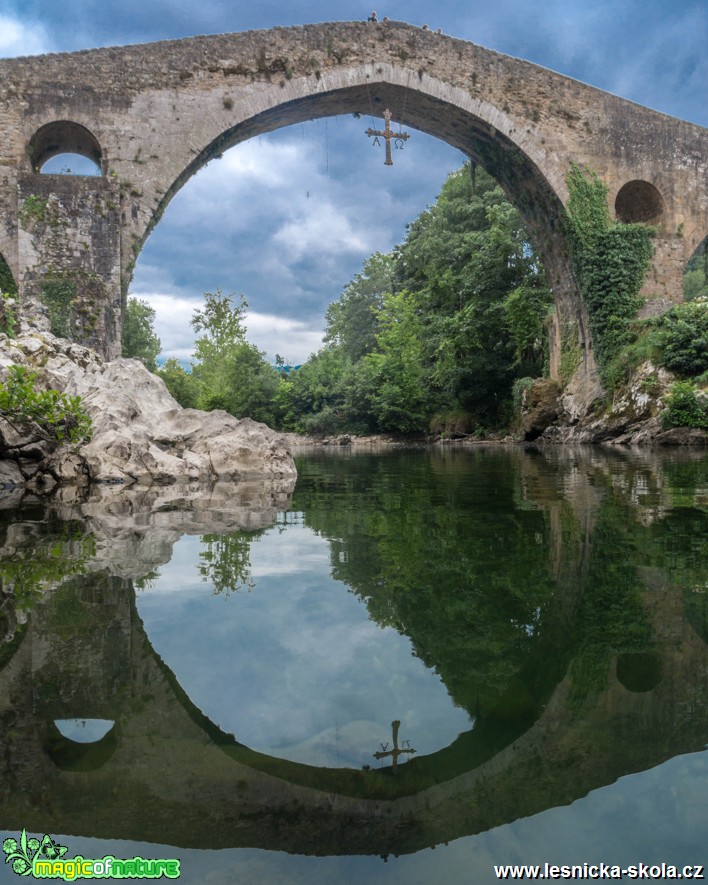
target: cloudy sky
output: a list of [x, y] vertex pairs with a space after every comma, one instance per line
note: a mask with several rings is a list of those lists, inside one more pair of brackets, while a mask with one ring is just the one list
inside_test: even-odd
[[[461, 164], [463, 156], [442, 142], [418, 132], [396, 155], [393, 168], [383, 167], [383, 155], [363, 133], [372, 121], [338, 117], [288, 127], [237, 146], [192, 178], [172, 202], [138, 260], [131, 293], [153, 304], [165, 355], [188, 359], [194, 343], [189, 321], [205, 290], [244, 293], [249, 303], [248, 337], [271, 357], [278, 352], [292, 362], [301, 362], [319, 346], [326, 309], [373, 251], [387, 251], [405, 236], [405, 225], [434, 200], [447, 174]], [[705, 87], [708, 78], [708, 4], [703, 0], [427, 0], [390, 0], [377, 8], [378, 16], [441, 28], [446, 33], [533, 62], [669, 114], [708, 127]], [[324, 21], [366, 19], [374, 1], [270, 0], [124, 0], [120, 3], [89, 0], [0, 0], [0, 57], [53, 52]]]

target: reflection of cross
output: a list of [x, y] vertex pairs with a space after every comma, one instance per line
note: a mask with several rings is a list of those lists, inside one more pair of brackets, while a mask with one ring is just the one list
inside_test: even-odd
[[392, 132], [390, 127], [391, 117], [391, 113], [388, 109], [384, 109], [383, 115], [385, 122], [385, 127], [384, 131], [368, 128], [365, 133], [370, 137], [374, 136], [376, 140], [374, 144], [378, 143], [378, 137], [383, 137], [386, 141], [386, 157], [384, 163], [386, 165], [393, 165], [391, 153], [391, 140], [400, 141], [406, 141], [410, 136], [409, 134], [401, 131], [397, 133]]
[[[398, 764], [398, 756], [405, 753], [412, 754], [416, 752], [416, 750], [407, 746], [403, 748], [398, 748], [398, 733], [400, 726], [400, 721], [396, 720], [392, 722], [393, 736], [393, 749], [390, 751], [385, 750], [388, 744], [382, 745], [383, 751], [376, 752], [372, 755], [377, 759], [381, 759], [390, 756], [392, 757], [392, 772], [396, 775]], [[409, 741], [403, 742], [407, 745]]]

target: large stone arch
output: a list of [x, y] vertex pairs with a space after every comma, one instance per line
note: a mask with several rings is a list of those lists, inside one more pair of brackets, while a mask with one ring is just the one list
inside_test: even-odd
[[388, 107], [405, 110], [405, 125], [435, 136], [460, 150], [489, 171], [500, 183], [526, 222], [530, 235], [550, 270], [555, 273], [552, 284], [559, 289], [571, 286], [564, 239], [559, 235], [567, 190], [564, 178], [544, 154], [539, 139], [518, 132], [513, 119], [500, 109], [461, 90], [446, 88], [443, 82], [426, 75], [420, 77], [391, 65], [369, 64], [360, 67], [338, 70], [328, 79], [326, 91], [308, 92], [308, 83], [295, 83], [284, 89], [275, 84], [260, 96], [256, 108], [249, 103], [250, 114], [219, 133], [202, 129], [204, 145], [191, 143], [183, 158], [184, 166], [169, 184], [162, 182], [163, 197], [155, 208], [147, 206], [148, 218], [141, 212], [142, 230], [132, 232], [142, 243], [161, 217], [168, 203], [184, 184], [209, 161], [229, 148], [249, 139], [285, 126], [322, 117], [356, 113], [366, 116]]
[[[132, 199], [130, 210], [133, 227], [123, 250], [123, 279], [130, 279], [137, 256], [175, 194], [210, 161], [237, 144], [280, 128], [313, 119], [355, 113], [380, 116], [386, 106], [404, 112], [404, 125], [440, 138], [472, 159], [497, 179], [525, 222], [529, 236], [544, 263], [559, 312], [557, 324], [578, 327], [586, 371], [594, 371], [584, 307], [579, 299], [562, 228], [567, 189], [564, 171], [544, 147], [544, 135], [519, 128], [518, 122], [506, 111], [459, 88], [451, 88], [438, 79], [387, 63], [374, 62], [355, 67], [339, 67], [327, 76], [326, 82], [313, 91], [311, 77], [271, 83], [253, 99], [228, 109], [236, 118], [234, 124], [220, 131], [219, 103], [229, 102], [216, 93], [214, 107], [206, 107], [199, 125], [199, 139], [181, 140], [175, 166], [158, 182], [152, 176], [155, 194], [146, 200], [146, 191], [131, 186]], [[185, 111], [174, 102], [175, 118]]]
[[[648, 199], [649, 206], [662, 206], [654, 260], [643, 291], [650, 310], [660, 310], [681, 298], [681, 271], [696, 245], [693, 232], [708, 230], [708, 194], [705, 189], [708, 143], [704, 129], [662, 115], [539, 67], [457, 39], [400, 23], [348, 22], [220, 35], [35, 58], [0, 60], [0, 82], [6, 104], [0, 153], [0, 214], [6, 215], [9, 244], [2, 251], [16, 259], [17, 279], [25, 311], [41, 315], [41, 294], [47, 265], [76, 280], [77, 308], [71, 334], [111, 357], [120, 351], [121, 308], [137, 254], [174, 193], [211, 156], [254, 135], [305, 119], [340, 113], [370, 113], [372, 95], [395, 112], [405, 105], [404, 124], [437, 135], [465, 152], [495, 175], [519, 209], [548, 270], [557, 302], [556, 331], [564, 321], [575, 324], [588, 353], [583, 308], [572, 280], [560, 226], [567, 197], [565, 176], [573, 163], [593, 169], [607, 185], [610, 210], [621, 193], [620, 208], [629, 213], [656, 191], [661, 199]], [[92, 181], [42, 182], [31, 168], [26, 147], [44, 124], [65, 120], [86, 128], [100, 146], [104, 175]], [[23, 224], [22, 205], [32, 195], [48, 202], [52, 224]]]

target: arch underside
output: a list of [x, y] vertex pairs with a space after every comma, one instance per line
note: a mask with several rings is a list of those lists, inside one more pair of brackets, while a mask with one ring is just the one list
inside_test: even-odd
[[489, 123], [460, 107], [424, 92], [388, 82], [380, 81], [322, 92], [282, 103], [254, 116], [223, 132], [190, 162], [168, 189], [145, 233], [146, 237], [162, 215], [169, 201], [196, 172], [212, 159], [230, 148], [251, 138], [287, 126], [329, 116], [360, 114], [363, 118], [382, 117], [384, 108], [390, 109], [397, 125], [413, 128], [438, 138], [458, 149], [480, 165], [498, 181], [524, 221], [531, 241], [543, 261], [551, 287], [558, 298], [565, 290], [575, 288], [561, 222], [565, 211], [560, 199], [535, 163], [510, 139]]

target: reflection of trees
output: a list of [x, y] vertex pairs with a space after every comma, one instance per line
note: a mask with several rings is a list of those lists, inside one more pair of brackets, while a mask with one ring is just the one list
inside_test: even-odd
[[349, 585], [366, 604], [372, 618], [383, 626], [391, 626], [411, 638], [416, 655], [440, 674], [454, 700], [475, 716], [504, 708], [513, 717], [534, 712], [538, 687], [526, 667], [544, 646], [546, 633], [556, 632], [547, 613], [552, 605], [553, 583], [548, 560], [549, 524], [542, 510], [513, 511], [514, 474], [506, 454], [502, 459], [487, 451], [439, 461], [439, 457], [405, 453], [378, 458], [341, 459], [331, 473], [316, 465], [303, 481], [292, 506], [305, 511], [307, 524], [331, 540], [333, 576]]
[[[439, 673], [454, 700], [476, 717], [510, 721], [533, 716], [570, 665], [574, 707], [606, 685], [613, 655], [650, 653], [655, 639], [646, 606], [643, 567], [660, 568], [671, 583], [685, 588], [686, 614], [699, 634], [706, 639], [707, 606], [705, 563], [697, 550], [708, 533], [708, 516], [696, 506], [696, 495], [705, 484], [706, 462], [661, 462], [647, 480], [647, 466], [599, 462], [587, 465], [590, 475], [581, 480], [574, 499], [559, 494], [559, 465], [552, 466], [536, 456], [533, 464], [523, 452], [479, 450], [472, 453], [392, 453], [388, 455], [308, 461], [301, 466], [301, 481], [292, 506], [305, 512], [306, 523], [331, 541], [333, 576], [347, 584], [365, 603], [373, 619], [410, 637], [416, 655]], [[663, 512], [647, 526], [633, 491], [649, 482], [687, 506]], [[591, 476], [599, 496], [587, 496]]]
[[80, 521], [62, 521], [55, 518], [45, 522], [35, 513], [20, 514], [3, 511], [0, 520], [0, 642], [5, 638], [8, 642], [12, 640], [20, 613], [29, 610], [45, 590], [52, 588], [73, 576], [83, 574], [95, 550], [94, 538]]
[[588, 576], [581, 601], [579, 614], [582, 631], [571, 667], [573, 681], [572, 704], [580, 706], [591, 691], [602, 691], [607, 682], [611, 655], [644, 652], [651, 648], [653, 639], [652, 630], [642, 599], [643, 583], [639, 574], [636, 554], [646, 545], [646, 530], [641, 526], [635, 526], [631, 512], [614, 497], [608, 495], [602, 500], [593, 534]]
[[201, 537], [202, 549], [199, 554], [199, 564], [198, 569], [203, 581], [212, 583], [214, 595], [250, 592], [255, 585], [251, 576], [250, 545], [253, 540], [263, 534], [263, 530], [253, 532], [240, 531], [222, 535], [210, 534]]

